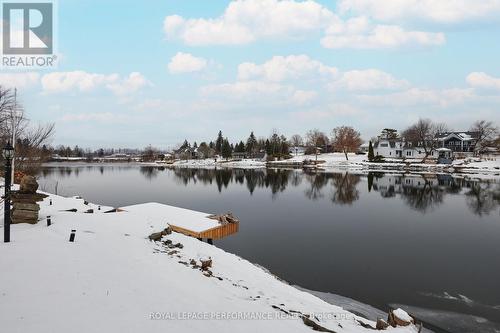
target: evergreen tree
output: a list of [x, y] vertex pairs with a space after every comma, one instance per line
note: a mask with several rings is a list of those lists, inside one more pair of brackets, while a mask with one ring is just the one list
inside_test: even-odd
[[373, 146], [371, 141], [369, 142], [368, 159], [369, 161], [373, 161], [375, 157], [374, 155], [374, 151]]
[[216, 153], [220, 154], [222, 151], [222, 146], [224, 141], [221, 130], [219, 132], [216, 140], [215, 147]]
[[186, 138], [183, 143], [180, 147], [179, 149], [181, 149], [179, 150], [185, 149], [189, 147], [190, 147], [190, 145], [187, 140]]
[[196, 140], [193, 144], [193, 148], [198, 148], [198, 147]]
[[246, 147], [246, 151], [251, 154], [255, 152], [257, 149], [257, 140], [253, 132], [253, 130], [247, 140]]
[[265, 144], [265, 148], [266, 152], [268, 155], [272, 155], [272, 148], [270, 143], [268, 138], [267, 140], [266, 138]]
[[243, 153], [244, 151], [245, 153], [245, 145], [243, 141], [240, 141], [235, 150], [235, 151]]
[[222, 157], [227, 159], [231, 157], [232, 153], [232, 149], [230, 144], [227, 138], [225, 140], [224, 138], [221, 147], [221, 151]]

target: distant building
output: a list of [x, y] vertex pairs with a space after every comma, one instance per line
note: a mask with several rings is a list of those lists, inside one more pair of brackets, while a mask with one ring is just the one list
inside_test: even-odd
[[359, 147], [358, 152], [363, 153], [368, 153], [369, 149], [369, 142], [365, 143], [364, 143]]
[[302, 146], [294, 146], [289, 148], [289, 153], [292, 155], [304, 155], [306, 150], [306, 147]]
[[449, 162], [453, 157], [453, 153], [461, 153], [474, 152], [477, 141], [477, 133], [473, 132], [447, 132], [436, 135], [436, 149], [432, 150], [427, 157], [424, 148], [419, 146], [413, 146], [398, 136], [387, 137], [383, 135], [379, 136], [377, 141], [373, 144], [375, 156], [381, 156], [385, 158], [421, 159], [428, 157], [440, 160], [444, 162]]
[[185, 148], [181, 148], [175, 151], [174, 152], [175, 158], [182, 159], [204, 159], [205, 157], [203, 153], [198, 148], [186, 147]]
[[437, 135], [436, 139], [440, 142], [440, 147], [449, 149], [453, 152], [474, 152], [476, 146], [479, 133], [475, 132], [471, 132], [445, 132]]

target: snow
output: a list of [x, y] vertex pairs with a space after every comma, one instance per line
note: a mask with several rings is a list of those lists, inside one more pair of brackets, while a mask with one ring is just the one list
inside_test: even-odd
[[[358, 317], [337, 306], [329, 304], [310, 294], [296, 289], [242, 258], [182, 234], [172, 233], [162, 239], [184, 245], [173, 249], [160, 242], [149, 242], [148, 236], [165, 228], [169, 220], [191, 219], [204, 213], [175, 209], [154, 203], [125, 207], [127, 211], [116, 213], [103, 213], [104, 209], [90, 213], [81, 213], [90, 207], [95, 208], [95, 204], [85, 205], [81, 199], [51, 195], [41, 203], [40, 222], [34, 225], [11, 225], [11, 243], [0, 243], [0, 264], [3, 269], [0, 275], [0, 321], [3, 331], [11, 333], [20, 332], [197, 332], [312, 332], [293, 311], [317, 316], [311, 318], [315, 323], [337, 332], [357, 332], [372, 331], [361, 327], [360, 322], [375, 326], [375, 322]], [[190, 266], [191, 259], [198, 261], [202, 258], [210, 258], [213, 263], [211, 277], [205, 276], [201, 270]], [[417, 332], [416, 326], [389, 328], [389, 332]], [[75, 242], [68, 241], [72, 229], [76, 230]], [[51, 214], [52, 226], [47, 226], [43, 219]], [[76, 208], [77, 212], [62, 211], [69, 207]]]
[[181, 160], [176, 161], [171, 165], [178, 167], [213, 167], [248, 168], [262, 168], [266, 166], [266, 162], [264, 161], [252, 159], [230, 160], [219, 159], [217, 162], [212, 157], [207, 159], [203, 159]]
[[121, 209], [147, 218], [151, 220], [164, 220], [167, 224], [176, 226], [196, 232], [201, 232], [220, 226], [219, 221], [206, 217], [212, 214], [199, 212], [187, 209], [167, 205], [153, 202], [149, 203], [121, 207]]
[[405, 311], [400, 308], [396, 308], [398, 309], [393, 310], [393, 314], [398, 318], [402, 320], [407, 322], [411, 322], [413, 320], [411, 316]]

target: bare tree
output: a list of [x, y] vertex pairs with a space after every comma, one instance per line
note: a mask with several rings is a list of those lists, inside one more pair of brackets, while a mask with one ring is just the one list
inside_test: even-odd
[[341, 126], [333, 129], [332, 134], [332, 141], [335, 148], [341, 150], [345, 155], [347, 161], [348, 159], [348, 152], [356, 152], [359, 148], [362, 143], [361, 134], [353, 128], [348, 126]]
[[16, 141], [16, 158], [15, 162], [18, 169], [29, 173], [36, 173], [42, 163], [46, 161], [50, 158], [50, 152], [47, 146], [49, 144], [55, 128], [54, 124], [42, 125], [40, 124], [35, 127], [29, 127], [24, 129], [20, 137]]
[[406, 142], [414, 147], [418, 147], [423, 149], [425, 154], [423, 161], [429, 157], [435, 149], [438, 148], [438, 142], [436, 139], [436, 135], [445, 131], [446, 131], [446, 126], [442, 124], [437, 124], [433, 123], [430, 119], [419, 119], [419, 121], [409, 127], [404, 131], [402, 135]]
[[150, 162], [155, 161], [157, 154], [158, 151], [150, 145], [144, 149], [142, 156], [142, 161], [146, 162]]
[[472, 132], [476, 132], [477, 137], [477, 141], [474, 150], [478, 152], [493, 141], [498, 132], [498, 128], [490, 121], [482, 120], [478, 120], [471, 126], [470, 131]]
[[303, 140], [301, 136], [299, 134], [295, 134], [291, 137], [290, 141], [294, 147], [297, 147], [302, 145], [303, 144]]
[[12, 133], [15, 128], [15, 158], [14, 163], [16, 170], [19, 170], [30, 173], [35, 173], [43, 162], [49, 158], [50, 153], [48, 146], [54, 133], [54, 124], [39, 125], [32, 125], [29, 119], [25, 117], [24, 110], [21, 103], [16, 101], [15, 91], [0, 86], [0, 144], [4, 145], [8, 141], [12, 141], [13, 133]]
[[302, 137], [298, 134], [293, 134], [290, 140], [290, 142], [295, 149], [295, 154], [297, 154], [297, 147], [303, 145], [303, 141]]

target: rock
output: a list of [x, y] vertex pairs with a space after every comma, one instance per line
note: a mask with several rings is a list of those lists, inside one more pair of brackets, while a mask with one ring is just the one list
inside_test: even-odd
[[[160, 241], [162, 237], [168, 235], [172, 233], [172, 229], [169, 227], [168, 227], [163, 230], [163, 231], [151, 234], [149, 237], [150, 240], [155, 241]], [[181, 245], [180, 248], [182, 248], [182, 245], [183, 244], [177, 243]]]
[[12, 212], [12, 218], [27, 219], [33, 219], [36, 221], [38, 218], [38, 211], [24, 210], [14, 209]]
[[154, 233], [149, 236], [149, 240], [154, 241], [160, 241], [163, 235], [162, 232], [158, 232]]
[[39, 193], [29, 194], [31, 193], [22, 193], [18, 191], [13, 191], [11, 194], [12, 203], [13, 202], [31, 203], [41, 201], [49, 195], [47, 195]]
[[201, 269], [205, 271], [206, 270], [208, 270], [208, 268], [212, 267], [212, 259], [207, 259], [209, 260], [200, 260], [201, 262]]
[[405, 311], [399, 308], [398, 309], [389, 311], [388, 322], [392, 327], [403, 326], [408, 326], [415, 323], [413, 318]]
[[26, 223], [31, 224], [36, 224], [38, 221], [38, 219], [28, 218], [29, 219], [21, 218], [12, 218], [11, 221], [12, 224]]
[[384, 330], [388, 328], [389, 326], [389, 324], [384, 320], [380, 318], [378, 318], [376, 324], [376, 329], [379, 330]]
[[39, 205], [35, 203], [19, 202], [15, 202], [15, 206], [14, 204], [16, 210], [20, 210], [35, 211], [39, 211], [40, 209]]
[[20, 186], [20, 188], [19, 192], [22, 193], [27, 193], [32, 194], [36, 193], [36, 192], [38, 188], [38, 184], [34, 176], [24, 176], [21, 181]]

